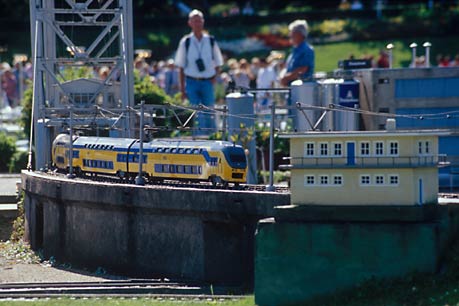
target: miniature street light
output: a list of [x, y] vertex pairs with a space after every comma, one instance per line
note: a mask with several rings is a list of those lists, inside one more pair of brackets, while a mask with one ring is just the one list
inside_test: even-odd
[[416, 67], [416, 52], [417, 44], [413, 42], [414, 43], [411, 43], [409, 47], [412, 49], [412, 57], [411, 66], [412, 68]]
[[433, 45], [429, 42], [425, 42], [423, 45], [423, 46], [425, 49], [425, 67], [430, 67], [430, 47]]
[[393, 67], [393, 57], [392, 50], [394, 47], [395, 46], [391, 43], [389, 43], [386, 47], [387, 51], [388, 49], [389, 61], [389, 68], [392, 69]]

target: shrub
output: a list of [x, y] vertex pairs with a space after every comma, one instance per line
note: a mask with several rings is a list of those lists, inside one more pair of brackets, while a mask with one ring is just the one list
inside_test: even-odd
[[0, 133], [0, 172], [6, 172], [10, 169], [9, 168], [10, 161], [13, 155], [16, 151], [16, 147], [14, 141], [11, 137], [6, 136], [6, 134], [2, 133]]
[[9, 172], [12, 173], [20, 173], [21, 170], [26, 169], [28, 161], [28, 152], [20, 151], [21, 152], [16, 152], [13, 156], [10, 161], [9, 168]]

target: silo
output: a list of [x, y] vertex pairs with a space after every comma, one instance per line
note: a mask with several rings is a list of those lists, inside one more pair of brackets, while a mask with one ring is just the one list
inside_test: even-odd
[[258, 183], [257, 178], [256, 146], [255, 124], [254, 105], [254, 96], [249, 93], [234, 92], [236, 93], [231, 93], [226, 96], [226, 101], [228, 109], [228, 129], [229, 137], [234, 137], [238, 139], [237, 144], [241, 145], [248, 150], [248, 154], [247, 158], [248, 164], [247, 183], [252, 184]]
[[351, 110], [359, 109], [359, 88], [360, 84], [358, 81], [352, 79], [344, 80], [337, 85], [337, 98], [336, 105], [337, 103], [342, 111], [335, 111], [334, 120], [334, 129], [342, 131], [354, 131], [359, 130], [359, 122], [360, 118], [358, 113]]
[[[304, 106], [316, 106], [320, 105], [318, 98], [318, 87], [317, 82], [305, 82], [301, 80], [297, 80], [291, 83], [291, 87], [290, 106], [296, 106], [296, 103], [300, 102]], [[318, 116], [318, 111], [313, 109], [300, 111], [300, 110], [295, 108], [289, 111], [289, 115], [291, 115], [293, 120], [293, 128], [299, 131], [306, 131], [312, 129], [311, 125], [305, 117], [303, 113], [304, 112], [310, 121], [314, 124]]]

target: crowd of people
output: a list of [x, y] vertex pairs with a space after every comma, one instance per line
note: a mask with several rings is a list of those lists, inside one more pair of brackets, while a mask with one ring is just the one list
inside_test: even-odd
[[[175, 58], [171, 58], [166, 61], [155, 61], [149, 62], [148, 58], [137, 57], [134, 62], [134, 67], [142, 78], [147, 77], [154, 83], [161, 87], [169, 95], [174, 96], [180, 93], [183, 99], [187, 98], [192, 105], [202, 104], [209, 107], [216, 103], [223, 102], [227, 88], [258, 89], [268, 89], [288, 86], [293, 80], [312, 78], [314, 71], [314, 50], [307, 41], [308, 33], [307, 21], [299, 20], [292, 22], [289, 26], [290, 38], [293, 46], [291, 54], [285, 54], [273, 51], [268, 56], [236, 59], [228, 57], [220, 51], [217, 39], [204, 30], [204, 17], [201, 11], [193, 10], [189, 14], [188, 25], [192, 31], [183, 37], [178, 46]], [[20, 80], [26, 84], [31, 84], [26, 80], [31, 80], [33, 72], [31, 63], [14, 62], [12, 66], [5, 62], [0, 64], [1, 89], [0, 94], [0, 108], [7, 106], [14, 107], [20, 104], [21, 89]], [[389, 68], [389, 57], [387, 51], [381, 51], [378, 58], [371, 56], [364, 56], [365, 59], [371, 60], [373, 68]], [[448, 55], [438, 55], [436, 66], [441, 67], [459, 67], [459, 53], [453, 59]], [[257, 106], [259, 110], [267, 108], [272, 98], [269, 92], [260, 92], [257, 98]], [[94, 70], [94, 76], [105, 80], [110, 72], [109, 67], [100, 67]], [[415, 63], [414, 67], [422, 67], [426, 65], [424, 57], [418, 57]], [[202, 127], [209, 127], [211, 123], [201, 120]], [[350, 55], [350, 59], [355, 57]]]

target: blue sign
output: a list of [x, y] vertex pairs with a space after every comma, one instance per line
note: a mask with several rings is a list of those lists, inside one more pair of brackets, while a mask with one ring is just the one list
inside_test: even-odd
[[359, 83], [354, 81], [346, 81], [346, 82], [339, 84], [339, 105], [346, 107], [354, 108], [359, 105]]

